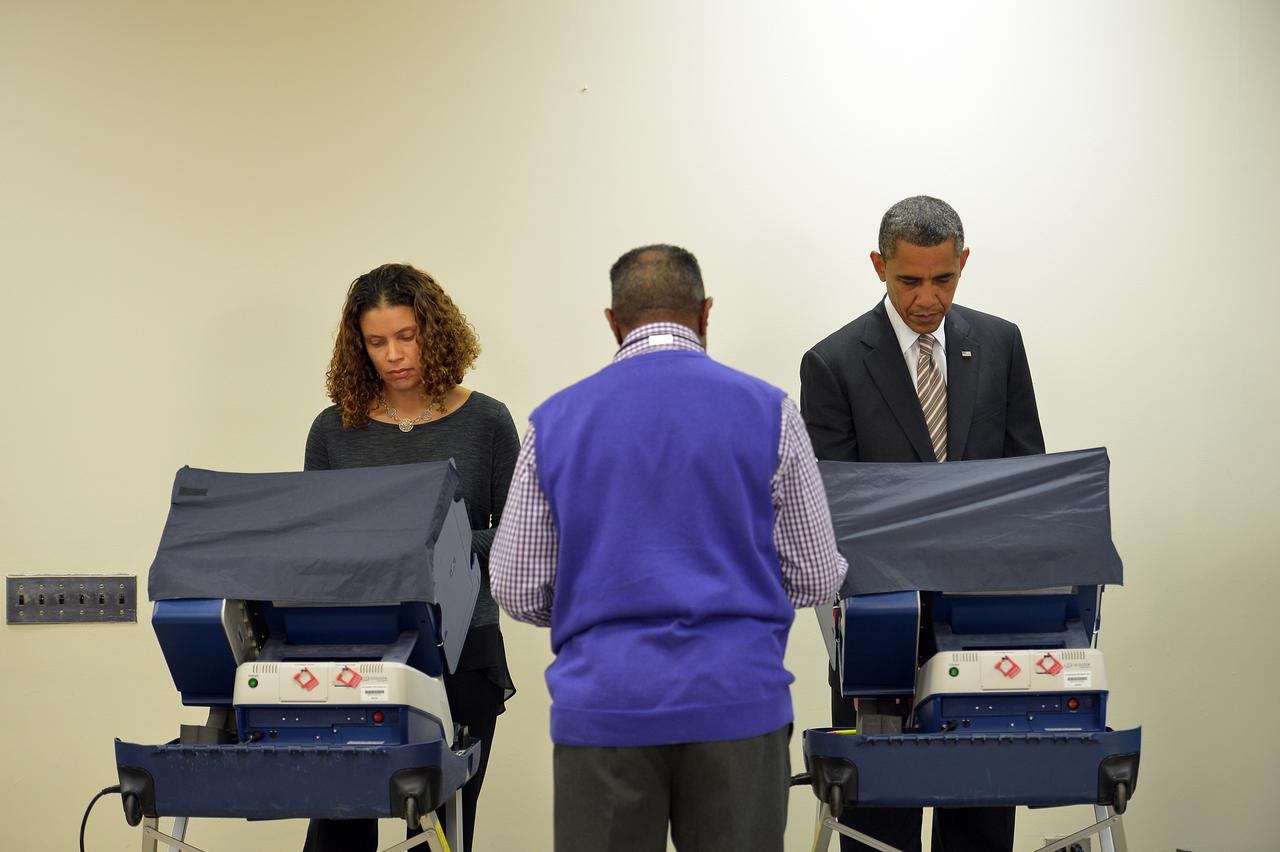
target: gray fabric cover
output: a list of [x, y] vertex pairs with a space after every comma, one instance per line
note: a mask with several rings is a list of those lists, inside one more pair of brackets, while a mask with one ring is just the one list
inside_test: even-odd
[[[170, 513], [148, 578], [149, 599], [217, 598], [329, 604], [355, 604], [436, 600], [434, 549], [452, 504], [459, 475], [451, 462], [285, 473], [227, 473], [184, 467], [175, 476]], [[460, 565], [470, 566], [470, 536], [461, 543]]]
[[879, 463], [819, 462], [839, 547], [850, 565], [840, 596], [913, 590], [950, 592], [1011, 591], [1070, 585], [1122, 584], [1122, 562], [1112, 543], [1109, 504], [1109, 460], [1104, 448], [1002, 459], [935, 463]]

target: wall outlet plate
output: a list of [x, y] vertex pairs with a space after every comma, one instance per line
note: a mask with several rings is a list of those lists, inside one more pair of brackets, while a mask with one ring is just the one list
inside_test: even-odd
[[114, 574], [89, 575], [11, 575], [6, 577], [7, 624], [50, 624], [100, 622], [137, 622], [137, 575]]

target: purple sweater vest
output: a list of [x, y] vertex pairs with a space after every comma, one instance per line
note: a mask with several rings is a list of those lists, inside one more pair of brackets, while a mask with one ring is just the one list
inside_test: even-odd
[[556, 658], [548, 670], [552, 741], [566, 746], [638, 746], [737, 739], [767, 734], [793, 719], [784, 650], [794, 611], [784, 593], [774, 540], [771, 480], [777, 468], [782, 391], [717, 363], [701, 352], [667, 350], [622, 360], [552, 397], [533, 413], [539, 483], [549, 502], [560, 541], [550, 635]]

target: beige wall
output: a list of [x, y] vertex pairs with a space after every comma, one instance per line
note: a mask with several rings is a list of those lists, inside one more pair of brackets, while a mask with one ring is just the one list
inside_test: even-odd
[[[1018, 322], [1025, 332], [1050, 450], [1107, 445], [1113, 461], [1115, 539], [1127, 564], [1128, 585], [1107, 595], [1105, 646], [1113, 676], [1112, 724], [1145, 726], [1141, 785], [1126, 824], [1133, 850], [1256, 850], [1273, 847], [1280, 824], [1270, 780], [1278, 751], [1270, 661], [1277, 591], [1275, 253], [1280, 187], [1280, 12], [1274, 2], [875, 3], [622, 3], [2, 2], [0, 13], [0, 265], [3, 283], [0, 572], [135, 572], [143, 584], [178, 465], [249, 471], [298, 469], [309, 421], [325, 403], [322, 377], [345, 284], [381, 261], [412, 261], [434, 272], [473, 320], [486, 350], [468, 384], [506, 401], [520, 424], [539, 399], [604, 363], [612, 349], [602, 318], [608, 264], [627, 247], [672, 240], [698, 253], [715, 303], [710, 340], [714, 355], [798, 393], [798, 358], [809, 345], [873, 304], [880, 290], [867, 258], [883, 208], [909, 193], [946, 197], [964, 216], [973, 250], [959, 300]], [[84, 803], [113, 780], [112, 737], [159, 742], [196, 715], [180, 709], [144, 611], [137, 626], [1, 628], [4, 848], [71, 849]], [[550, 848], [545, 632], [509, 624], [506, 635], [520, 692], [502, 721], [477, 838], [485, 851]], [[822, 725], [827, 697], [813, 616], [802, 614], [789, 655], [799, 727]], [[203, 821], [189, 839], [212, 850], [278, 850], [300, 846], [301, 825]], [[113, 799], [100, 804], [89, 826], [90, 850], [136, 848]], [[1085, 820], [1082, 809], [1021, 815], [1021, 844]], [[813, 796], [795, 790], [788, 850], [807, 849]]]

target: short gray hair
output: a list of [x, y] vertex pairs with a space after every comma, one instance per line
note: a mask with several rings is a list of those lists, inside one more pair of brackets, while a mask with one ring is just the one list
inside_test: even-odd
[[956, 255], [960, 254], [964, 247], [964, 230], [959, 216], [949, 204], [937, 198], [922, 195], [907, 198], [893, 205], [883, 216], [880, 227], [878, 244], [880, 254], [886, 258], [894, 257], [898, 239], [922, 247], [934, 247], [954, 238]]
[[610, 270], [612, 307], [616, 321], [625, 328], [634, 328], [647, 321], [697, 317], [705, 298], [701, 272], [696, 258], [685, 249], [670, 245], [656, 244], [631, 250], [618, 259]]

